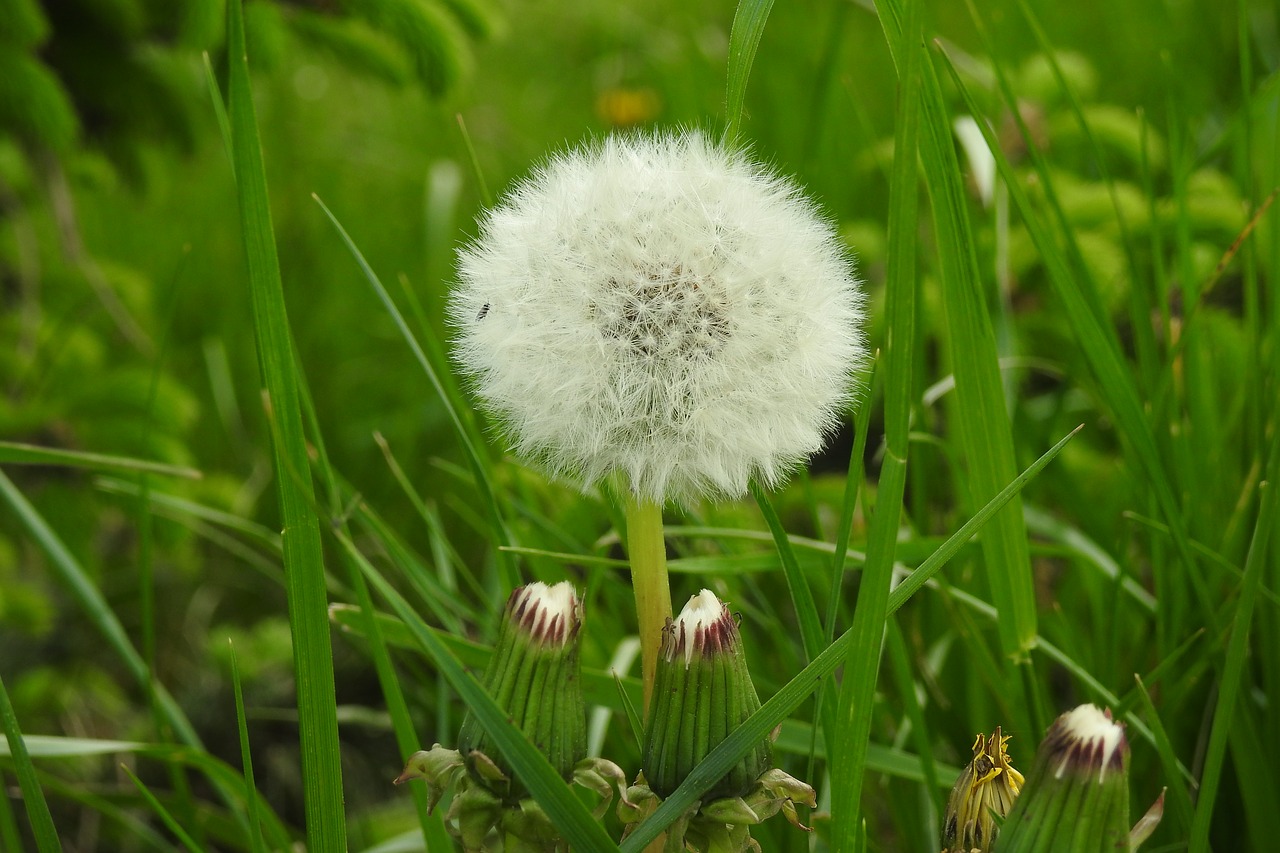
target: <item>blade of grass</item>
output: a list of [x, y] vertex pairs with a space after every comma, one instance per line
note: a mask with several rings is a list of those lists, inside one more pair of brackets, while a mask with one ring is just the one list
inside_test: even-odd
[[855, 420], [855, 435], [846, 474], [844, 494], [842, 500], [840, 519], [836, 531], [826, 618], [825, 632], [827, 645], [834, 639], [845, 572], [845, 565], [849, 555], [849, 540], [851, 533], [852, 521], [864, 477], [863, 464], [868, 437], [871, 409], [877, 395], [879, 355], [878, 351], [867, 368], [867, 376], [861, 387], [867, 388], [866, 397], [862, 402]]
[[1166, 776], [1167, 788], [1172, 800], [1171, 807], [1165, 813], [1172, 812], [1171, 818], [1177, 823], [1180, 837], [1185, 837], [1189, 831], [1194, 807], [1187, 787], [1181, 780], [1175, 751], [1143, 680], [1140, 676], [1135, 675], [1136, 691], [1140, 698], [1144, 714], [1155, 738], [1155, 744]]
[[[1173, 536], [1175, 547], [1186, 569], [1210, 627], [1216, 627], [1208, 587], [1193, 554], [1176, 491], [1160, 455], [1131, 374], [1125, 363], [1115, 330], [1100, 318], [1096, 297], [1089, 297], [1082, 283], [1091, 283], [1086, 266], [1073, 272], [1057, 243], [1039, 218], [1016, 174], [986, 121], [977, 122], [1035, 246], [1044, 261], [1052, 286], [1063, 306], [1069, 322], [1094, 373], [1097, 385], [1113, 418], [1133, 450]], [[1017, 112], [1016, 100], [999, 65], [995, 70], [1007, 103], [1013, 104], [1013, 115], [1039, 173], [1042, 186], [1052, 186], [1052, 178], [1031, 135]], [[976, 102], [947, 55], [943, 51], [942, 58], [968, 109], [975, 115], [980, 115]], [[1156, 572], [1157, 584], [1168, 583], [1164, 572]], [[1064, 232], [1069, 242], [1073, 233], [1068, 227]], [[1161, 597], [1158, 585], [1157, 600]]]
[[[244, 778], [239, 770], [204, 751], [184, 744], [162, 744], [69, 737], [28, 735], [23, 739], [30, 755], [37, 758], [60, 759], [133, 753], [143, 757], [192, 768], [201, 772], [216, 789], [234, 793], [224, 798], [235, 813], [239, 814], [245, 798]], [[281, 821], [259, 793], [258, 800], [262, 825], [268, 837], [268, 847], [272, 849], [291, 849], [293, 842]], [[53, 776], [45, 776], [45, 784], [61, 796], [85, 797], [83, 784], [69, 789]], [[0, 742], [0, 757], [9, 756], [8, 743]]]
[[[374, 613], [372, 600], [360, 568], [347, 558], [348, 574], [358, 602], [365, 635], [401, 754], [406, 756], [419, 749], [419, 743], [403, 692]], [[308, 427], [313, 437], [317, 458], [317, 468], [322, 477], [330, 507], [328, 512], [334, 526], [349, 540], [351, 535], [349, 520], [355, 506], [365, 507], [364, 499], [341, 480], [331, 464], [324, 437], [309, 388], [304, 381], [299, 385]], [[423, 786], [414, 786], [412, 792], [422, 831], [429, 848], [452, 846], [443, 822], [439, 815], [432, 815], [427, 793]]]
[[267, 185], [252, 95], [240, 0], [227, 3], [229, 117], [231, 126], [238, 202], [247, 261], [258, 359], [273, 427], [273, 457], [281, 512], [287, 596], [294, 657], [308, 847], [318, 851], [346, 850], [346, 829], [331, 643], [328, 630], [326, 582], [318, 522], [312, 510], [314, 491], [303, 432], [294, 356], [272, 226]]
[[731, 28], [726, 83], [726, 123], [725, 138], [730, 142], [736, 142], [740, 133], [742, 114], [744, 107], [746, 86], [763, 31], [773, 4], [773, 0], [739, 0]]
[[216, 121], [228, 160], [234, 167], [234, 159], [231, 127], [225, 104], [209, 54], [206, 50], [202, 55], [202, 61], [206, 85], [209, 91], [214, 110]]
[[203, 475], [201, 471], [185, 467], [112, 455], [45, 447], [15, 442], [0, 441], [0, 463], [65, 466], [95, 471], [136, 473], [143, 472], [188, 479], [200, 479]]
[[[911, 724], [911, 734], [917, 745], [922, 779], [929, 795], [928, 806], [929, 823], [936, 829], [940, 812], [937, 792], [950, 785], [955, 775], [941, 772], [933, 756], [933, 748], [924, 711], [916, 692], [916, 681], [912, 674], [911, 662], [907, 644], [898, 620], [890, 619], [887, 624], [887, 647], [891, 666], [907, 719]], [[870, 753], [866, 765], [871, 768]]]
[[[450, 397], [437, 371], [416, 339], [399, 309], [359, 249], [336, 217], [317, 195], [312, 197], [327, 216], [406, 341], [439, 397], [462, 444], [475, 479], [475, 484], [489, 517], [489, 523], [498, 546], [509, 546], [515, 544], [504, 520], [490, 474], [487, 458], [483, 453], [483, 444], [471, 434], [459, 412], [453, 407]], [[515, 588], [520, 582], [515, 561], [511, 554], [500, 552], [499, 558], [508, 588]]]
[[29, 754], [8, 694], [2, 679], [0, 679], [0, 722], [3, 726], [10, 754], [13, 759], [23, 800], [37, 848], [42, 853], [59, 853], [63, 848]]
[[[621, 846], [622, 853], [639, 853], [699, 798], [706, 789], [725, 774], [739, 760], [779, 725], [843, 663], [855, 638], [851, 628], [838, 638], [744, 722], [700, 763], [679, 787], [663, 803]], [[1079, 428], [1062, 439], [1013, 480], [954, 533], [928, 558], [895, 588], [889, 599], [888, 614], [895, 612], [930, 579], [1032, 479], [1055, 457], [1077, 432]]]
[[[938, 257], [951, 360], [957, 389], [954, 414], [967, 471], [971, 504], [979, 507], [1016, 474], [1014, 445], [986, 294], [979, 279], [975, 241], [949, 117], [937, 73], [930, 61], [921, 66], [921, 160], [937, 235]], [[1015, 498], [1004, 512], [997, 515], [981, 540], [988, 584], [1000, 614], [998, 626], [1002, 651], [1008, 661], [1025, 661], [1037, 632], [1036, 608], [1027, 539], [1020, 498]], [[900, 70], [913, 43], [902, 33], [902, 0], [881, 0], [876, 5], [896, 65]]]
[[[90, 624], [95, 626], [115, 653], [120, 657], [130, 674], [145, 691], [150, 675], [145, 662], [106, 600], [62, 541], [4, 473], [0, 470], [0, 493], [32, 537], [49, 558], [51, 565], [78, 602]], [[193, 747], [202, 748], [201, 742], [187, 717], [161, 684], [157, 683], [155, 688], [159, 705], [167, 723], [179, 739]]]
[[493, 197], [489, 189], [468, 129], [462, 115], [460, 113], [456, 115], [456, 122], [477, 182], [477, 186], [482, 204], [486, 207], [491, 207], [493, 203]]
[[[352, 585], [356, 592], [364, 622], [363, 626], [380, 685], [392, 722], [397, 745], [402, 756], [406, 758], [421, 747], [401, 685], [374, 614], [372, 599], [359, 566], [353, 562], [351, 566]], [[412, 786], [412, 793], [424, 837], [428, 842], [428, 849], [451, 844], [441, 817], [431, 814], [425, 786]]]
[[128, 766], [123, 764], [119, 767], [128, 776], [144, 799], [151, 808], [185, 848], [193, 853], [203, 853], [203, 848], [186, 832], [182, 826]]
[[[780, 519], [760, 485], [753, 480], [748, 485], [774, 538], [777, 551], [782, 563], [784, 576], [800, 628], [806, 663], [816, 659], [826, 645], [823, 627], [812, 592], [789, 541]], [[822, 730], [828, 743], [840, 743], [842, 739], [839, 726], [837, 696], [828, 690], [818, 690], [815, 699]]]
[[[1236, 704], [1242, 692], [1242, 684], [1252, 617], [1263, 574], [1267, 567], [1269, 539], [1277, 523], [1277, 488], [1280, 484], [1280, 432], [1276, 432], [1270, 449], [1267, 481], [1261, 488], [1261, 499], [1252, 540], [1245, 563], [1245, 576], [1233, 615], [1224, 663], [1222, 667], [1212, 725], [1200, 780], [1200, 788], [1192, 824], [1188, 849], [1193, 853], [1209, 850], [1209, 834]], [[1242, 779], [1240, 784], [1249, 785], [1249, 779]]]
[[895, 155], [891, 175], [888, 232], [888, 281], [886, 287], [886, 340], [881, 352], [885, 363], [885, 450], [879, 478], [875, 508], [869, 527], [867, 551], [852, 627], [854, 638], [846, 658], [839, 694], [839, 748], [832, 763], [832, 843], [834, 851], [852, 851], [858, 843], [860, 803], [888, 605], [906, 478], [915, 346], [916, 290], [915, 257], [918, 192], [917, 154], [920, 117], [919, 84], [924, 47], [921, 43], [921, 0], [908, 0], [899, 68], [898, 117], [895, 132]]
[[618, 849], [604, 830], [542, 754], [510, 720], [479, 682], [463, 668], [462, 664], [424, 623], [408, 603], [340, 531], [334, 531], [339, 543], [413, 635], [419, 646], [433, 661], [497, 745], [518, 776], [568, 843], [577, 849], [603, 853]]
[[252, 853], [265, 853], [266, 848], [263, 836], [249, 739], [241, 681], [234, 646], [228, 638], [230, 653], [231, 669], [236, 711], [237, 728], [240, 742], [242, 769], [248, 805], [249, 837]]
[[[9, 796], [0, 798], [0, 849], [17, 851], [23, 849], [23, 842], [19, 832], [16, 816]], [[52, 850], [58, 851], [61, 847], [53, 847]]]
[[749, 484], [750, 490], [774, 538], [786, 582], [796, 613], [806, 658], [811, 661], [819, 654], [824, 646], [823, 626], [817, 610], [815, 599], [788, 539], [780, 519], [764, 491], [756, 481], [752, 480]]

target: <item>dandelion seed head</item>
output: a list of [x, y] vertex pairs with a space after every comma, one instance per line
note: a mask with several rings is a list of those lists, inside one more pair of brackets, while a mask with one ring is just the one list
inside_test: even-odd
[[752, 476], [772, 487], [821, 446], [852, 399], [854, 374], [866, 356], [861, 330], [863, 298], [849, 258], [831, 228], [795, 184], [697, 133], [617, 136], [552, 158], [481, 219], [479, 237], [459, 254], [459, 282], [448, 308], [455, 334], [454, 357], [482, 405], [499, 421], [516, 452], [587, 488], [618, 471], [638, 497], [656, 501], [742, 495]]

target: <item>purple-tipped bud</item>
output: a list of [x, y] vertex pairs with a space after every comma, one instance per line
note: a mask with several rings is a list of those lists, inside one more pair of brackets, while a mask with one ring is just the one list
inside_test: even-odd
[[[582, 621], [582, 606], [568, 581], [551, 586], [537, 581], [514, 590], [508, 599], [497, 642], [483, 681], [487, 689], [512, 720], [544, 754], [566, 780], [571, 778], [575, 767], [586, 755], [586, 723], [577, 643]], [[527, 794], [474, 715], [467, 714], [460, 733], [459, 746], [472, 779], [508, 803], [514, 803]]]
[[[644, 774], [650, 788], [660, 797], [668, 797], [701, 760], [760, 706], [748, 672], [737, 622], [728, 607], [708, 589], [691, 598], [675, 621], [668, 621], [663, 634], [645, 742]], [[769, 744], [764, 740], [704, 794], [704, 801], [722, 797], [741, 797], [770, 765]]]
[[1000, 853], [1016, 853], [1049, 849], [1072, 853], [1095, 853], [1106, 850], [1130, 850], [1128, 767], [1129, 749], [1122, 724], [1113, 720], [1110, 713], [1091, 705], [1082, 705], [1060, 716], [1049, 728], [1021, 793], [1002, 830], [994, 849]]

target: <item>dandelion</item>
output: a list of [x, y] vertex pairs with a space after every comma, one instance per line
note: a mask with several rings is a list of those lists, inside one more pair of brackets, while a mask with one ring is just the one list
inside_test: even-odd
[[504, 426], [518, 453], [585, 487], [619, 471], [638, 498], [656, 502], [744, 494], [752, 476], [771, 487], [821, 445], [851, 397], [853, 368], [863, 357], [861, 298], [848, 261], [831, 229], [793, 184], [697, 133], [678, 135], [612, 137], [593, 147], [555, 157], [482, 219], [480, 236], [460, 257], [461, 286], [454, 291], [449, 312], [457, 332], [455, 357], [481, 402]]
[[692, 133], [617, 136], [552, 158], [481, 219], [479, 237], [459, 255], [460, 282], [449, 303], [456, 361], [480, 402], [499, 424], [517, 453], [585, 489], [615, 478], [628, 496], [628, 532], [641, 628], [646, 688], [651, 688], [661, 625], [671, 614], [661, 534], [661, 504], [744, 494], [751, 479], [771, 488], [822, 445], [853, 396], [853, 377], [866, 352], [860, 329], [863, 299], [849, 259], [831, 228], [795, 185], [734, 150]]

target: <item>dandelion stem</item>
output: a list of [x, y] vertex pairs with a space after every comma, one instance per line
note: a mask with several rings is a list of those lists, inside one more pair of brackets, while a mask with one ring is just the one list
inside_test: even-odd
[[627, 538], [641, 645], [644, 712], [647, 718], [653, 687], [662, 629], [672, 612], [663, 529], [661, 505], [630, 494], [625, 498]]

